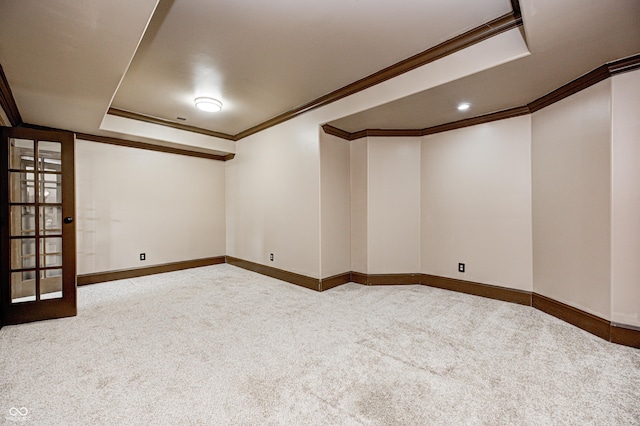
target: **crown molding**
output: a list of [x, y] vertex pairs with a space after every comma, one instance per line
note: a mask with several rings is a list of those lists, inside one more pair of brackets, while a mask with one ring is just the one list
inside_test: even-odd
[[557, 89], [535, 100], [527, 105], [532, 113], [546, 107], [578, 92], [594, 85], [615, 75], [635, 70], [640, 68], [640, 54], [610, 62], [603, 65], [577, 78]]
[[120, 117], [164, 126], [209, 136], [235, 141], [236, 139], [233, 135], [209, 130], [198, 127], [183, 124], [164, 119], [115, 108], [112, 107], [108, 109], [107, 114]]
[[89, 141], [114, 145], [126, 147], [173, 154], [222, 161], [227, 161], [234, 158], [235, 154], [222, 155], [206, 153], [184, 149], [153, 144], [149, 143], [132, 141], [124, 139], [81, 133], [76, 133], [76, 138]]
[[11, 126], [16, 127], [22, 124], [23, 122], [5, 74], [1, 65], [0, 66], [0, 105], [10, 121]]
[[347, 140], [354, 140], [350, 138], [352, 134], [348, 132], [328, 124], [326, 124], [322, 126], [323, 131], [327, 134], [331, 135]]
[[367, 129], [351, 133], [327, 124], [322, 127], [325, 133], [350, 141], [366, 137], [419, 137], [443, 132], [476, 125], [520, 116], [529, 114], [530, 112], [527, 106], [523, 106], [500, 111], [444, 124], [421, 129]]
[[19, 127], [27, 128], [37, 130], [62, 131], [76, 134], [76, 139], [80, 139], [89, 141], [145, 150], [160, 152], [221, 161], [227, 161], [234, 158], [235, 154], [220, 155], [167, 146], [157, 145], [150, 143], [133, 141], [119, 138], [96, 135], [71, 131], [26, 123], [22, 123]]
[[577, 78], [555, 90], [525, 105], [487, 114], [421, 129], [366, 129], [355, 132], [349, 132], [327, 124], [322, 127], [324, 132], [349, 141], [365, 137], [391, 137], [424, 136], [509, 118], [530, 114], [540, 110], [594, 85], [615, 75], [640, 69], [640, 54], [607, 63]]
[[607, 63], [606, 65], [608, 69], [611, 76], [640, 69], [640, 54], [632, 56], [615, 61]]
[[[235, 135], [210, 130], [183, 124], [152, 116], [110, 107], [107, 114], [182, 130], [228, 140], [236, 141], [296, 117], [304, 113], [331, 103], [366, 89], [449, 55], [504, 32], [523, 25], [519, 4], [518, 0], [511, 0], [513, 11], [479, 26], [451, 39], [354, 82], [258, 124]], [[21, 126], [23, 122], [7, 81], [0, 65], [0, 103], [7, 114], [13, 126]]]
[[521, 18], [522, 14], [521, 15], [521, 10], [519, 2], [519, 0], [511, 0], [511, 4], [514, 16], [519, 19]]
[[533, 101], [527, 105], [531, 113], [538, 111], [568, 97], [609, 78], [611, 74], [610, 74], [606, 65], [602, 65], [588, 73], [545, 95]]
[[522, 25], [522, 17], [516, 17], [513, 13], [509, 13], [484, 24], [438, 45], [388, 67], [343, 87], [288, 111], [235, 135], [236, 141], [286, 121], [311, 110], [327, 105], [343, 98], [349, 96], [424, 65], [437, 60], [504, 32]]
[[528, 106], [522, 106], [483, 115], [469, 118], [445, 124], [422, 129], [422, 136], [434, 134], [456, 129], [472, 126], [485, 123], [507, 119], [529, 114], [530, 112]]
[[522, 25], [522, 19], [519, 13], [519, 7], [518, 0], [512, 0], [512, 5], [516, 4], [517, 13], [512, 12], [490, 21], [460, 35], [354, 82], [320, 97], [285, 112], [234, 135], [209, 130], [147, 115], [109, 107], [108, 114], [183, 130], [235, 141], [239, 140], [294, 118], [309, 111], [329, 104], [354, 94], [439, 59], [471, 46], [494, 36]]

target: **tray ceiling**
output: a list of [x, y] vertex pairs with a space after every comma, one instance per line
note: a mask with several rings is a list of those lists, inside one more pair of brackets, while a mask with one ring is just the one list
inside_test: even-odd
[[[274, 0], [266, 3], [249, 0], [111, 0], [107, 2], [79, 2], [71, 0], [0, 2], [0, 59], [24, 122], [94, 134], [149, 141], [135, 132], [127, 134], [126, 125], [119, 133], [99, 129], [110, 107], [173, 123], [236, 136], [250, 128], [513, 11], [511, 0], [455, 0], [445, 1], [399, 0], [391, 3], [385, 0]], [[604, 2], [577, 0], [520, 0], [524, 29], [530, 55], [380, 106], [332, 121], [331, 125], [350, 132], [371, 128], [422, 128], [522, 105], [608, 61], [640, 53], [640, 3], [636, 0], [612, 0]], [[215, 115], [195, 109], [193, 99], [199, 96], [210, 96], [223, 101], [223, 111]], [[462, 115], [453, 107], [466, 99], [473, 107]]]

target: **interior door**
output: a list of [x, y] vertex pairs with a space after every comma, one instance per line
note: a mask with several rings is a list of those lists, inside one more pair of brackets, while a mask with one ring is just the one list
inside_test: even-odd
[[21, 128], [2, 128], [2, 142], [0, 156], [0, 194], [1, 200], [0, 235], [2, 248], [0, 301], [2, 325], [73, 316], [77, 314], [76, 291], [75, 227], [73, 220], [75, 209], [74, 186], [74, 156], [75, 134], [66, 132], [37, 130]]

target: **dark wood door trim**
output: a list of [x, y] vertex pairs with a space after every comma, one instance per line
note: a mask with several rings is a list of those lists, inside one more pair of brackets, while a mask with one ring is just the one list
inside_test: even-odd
[[9, 160], [8, 155], [4, 154], [8, 152], [8, 139], [5, 127], [0, 128], [0, 215], [0, 314], [0, 327], [6, 324], [5, 318], [11, 298], [11, 291], [8, 282], [10, 279], [10, 233], [8, 205], [9, 196], [8, 192], [9, 188]]

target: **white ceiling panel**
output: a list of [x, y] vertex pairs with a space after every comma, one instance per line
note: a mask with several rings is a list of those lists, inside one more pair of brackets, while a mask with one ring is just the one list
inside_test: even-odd
[[122, 77], [125, 73], [156, 6], [157, 0], [118, 0], [100, 1], [54, 0], [25, 0], [15, 1], [5, 0], [0, 3], [0, 60], [24, 121], [32, 124], [90, 132], [98, 128]]

